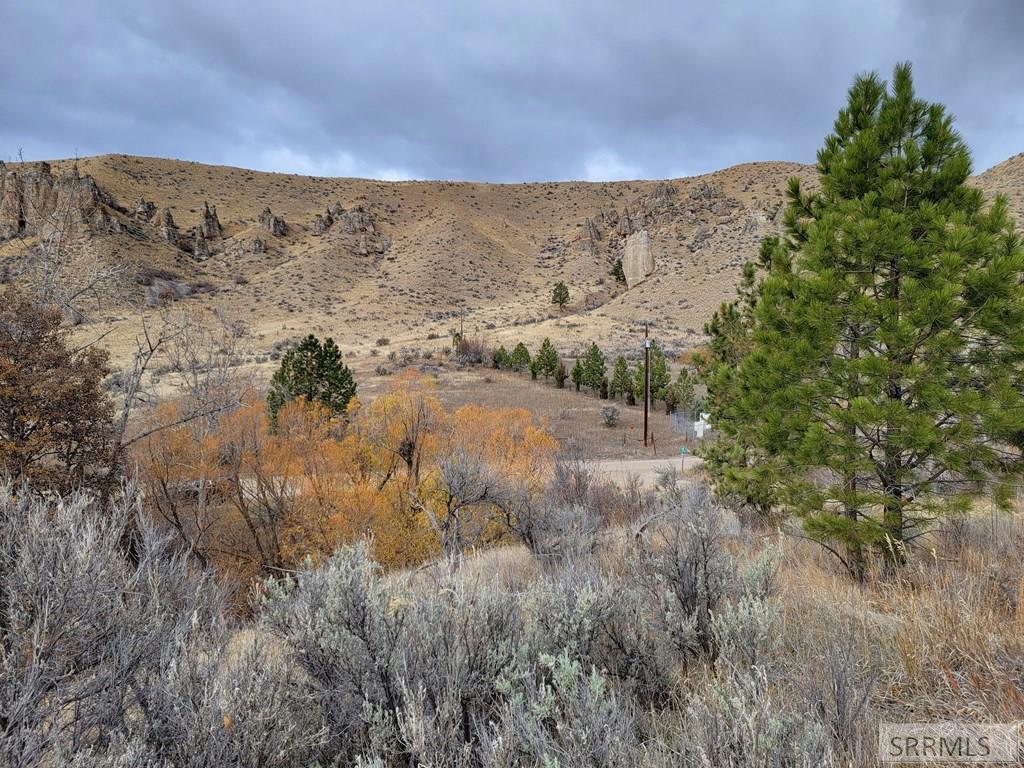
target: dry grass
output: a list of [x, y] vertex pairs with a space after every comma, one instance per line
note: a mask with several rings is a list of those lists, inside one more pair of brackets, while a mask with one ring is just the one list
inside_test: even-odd
[[[143, 293], [133, 281], [138, 270], [164, 269], [186, 282], [207, 281], [218, 293], [194, 301], [216, 303], [250, 323], [267, 344], [304, 330], [334, 336], [344, 348], [366, 355], [379, 335], [399, 344], [422, 344], [431, 333], [442, 335], [462, 323], [468, 333], [491, 331], [498, 342], [525, 338], [533, 347], [545, 334], [566, 344], [581, 345], [594, 338], [607, 347], [634, 348], [638, 323], [652, 321], [662, 345], [673, 350], [696, 344], [709, 313], [731, 295], [743, 261], [755, 254], [759, 238], [776, 229], [775, 217], [786, 179], [795, 174], [810, 178], [810, 167], [789, 163], [754, 163], [674, 183], [676, 194], [642, 223], [650, 232], [657, 270], [647, 281], [627, 292], [609, 276], [609, 226], [593, 248], [580, 239], [588, 219], [637, 211], [657, 188], [658, 182], [562, 183], [499, 185], [439, 182], [382, 182], [272, 174], [159, 159], [111, 155], [78, 160], [78, 167], [129, 209], [140, 196], [170, 210], [182, 233], [200, 221], [205, 201], [216, 206], [225, 237], [211, 242], [213, 256], [202, 263], [151, 237], [140, 239], [124, 234], [92, 233], [85, 247], [100, 257], [128, 264], [125, 299], [139, 299]], [[332, 229], [322, 236], [313, 234], [313, 218], [338, 202], [347, 209], [361, 205], [373, 218], [376, 231], [391, 242], [385, 253], [360, 253], [358, 240]], [[126, 355], [139, 324], [126, 303], [95, 308], [93, 314], [119, 359]], [[277, 238], [258, 227], [257, 216], [266, 205], [288, 222], [289, 233]], [[572, 300], [564, 313], [552, 309], [550, 287], [559, 279], [568, 283]], [[15, 258], [23, 242], [0, 243], [0, 259]], [[257, 236], [266, 242], [266, 252], [254, 253], [249, 246]], [[57, 162], [53, 172], [62, 172], [69, 163]]]
[[824, 647], [831, 636], [849, 626], [855, 633], [866, 657], [872, 659], [877, 677], [871, 698], [872, 720], [909, 721], [967, 720], [977, 722], [1016, 722], [1024, 717], [1024, 616], [1020, 609], [1024, 578], [1024, 521], [1017, 515], [995, 519], [981, 514], [959, 525], [956, 536], [934, 536], [931, 550], [925, 549], [899, 574], [890, 576], [874, 571], [863, 585], [851, 582], [819, 548], [806, 541], [786, 541], [782, 577], [787, 635], [809, 637], [812, 646]]
[[[510, 344], [522, 338], [533, 348], [547, 335], [568, 352], [595, 340], [613, 353], [637, 349], [641, 323], [651, 321], [655, 337], [670, 351], [684, 351], [701, 344], [703, 324], [721, 302], [732, 298], [742, 263], [755, 255], [761, 237], [776, 232], [786, 179], [795, 175], [814, 186], [813, 166], [776, 162], [744, 164], [702, 176], [671, 181], [675, 193], [659, 199], [659, 182], [492, 184], [437, 182], [387, 182], [275, 174], [170, 160], [107, 155], [78, 160], [78, 167], [129, 210], [140, 197], [171, 210], [181, 233], [200, 222], [205, 201], [216, 206], [225, 237], [211, 241], [212, 257], [201, 263], [150, 234], [76, 233], [73, 249], [82, 255], [127, 266], [120, 301], [86, 308], [92, 322], [80, 332], [90, 338], [103, 333], [117, 363], [127, 360], [140, 322], [134, 309], [146, 292], [135, 276], [154, 269], [184, 283], [208, 285], [213, 291], [187, 301], [216, 306], [250, 324], [259, 342], [254, 352], [266, 354], [276, 341], [307, 332], [334, 336], [342, 347], [366, 358], [380, 335], [396, 344], [421, 346], [461, 325], [469, 335], [488, 334], [493, 342]], [[628, 214], [648, 230], [656, 263], [654, 275], [628, 291], [609, 277], [610, 241], [620, 236], [607, 224], [593, 245], [585, 236], [586, 223]], [[384, 253], [362, 251], [360, 237], [333, 228], [323, 235], [313, 234], [313, 218], [338, 202], [348, 210], [360, 205], [374, 220], [372, 243], [391, 241]], [[975, 178], [985, 191], [1006, 193], [1017, 216], [1024, 214], [1024, 163], [1019, 155]], [[258, 215], [266, 205], [288, 222], [288, 234], [274, 237], [259, 226]], [[567, 282], [573, 299], [563, 313], [550, 305], [550, 288], [558, 279]], [[16, 262], [27, 241], [0, 242], [0, 264]], [[264, 252], [253, 252], [251, 245], [257, 236], [267, 244]], [[54, 162], [54, 173], [66, 171], [71, 161]]]
[[[467, 404], [477, 404], [492, 408], [525, 408], [546, 425], [563, 446], [575, 445], [584, 451], [588, 459], [651, 458], [678, 456], [680, 446], [684, 444], [683, 436], [673, 430], [670, 418], [666, 416], [660, 403], [651, 409], [649, 423], [657, 444], [644, 449], [642, 442], [642, 407], [617, 403], [621, 413], [618, 425], [613, 428], [605, 427], [600, 409], [610, 403], [588, 392], [577, 393], [568, 382], [565, 389], [558, 390], [552, 382], [531, 381], [528, 374], [516, 374], [486, 369], [457, 369], [448, 366], [434, 369], [438, 379], [434, 393], [449, 411]], [[391, 382], [389, 377], [364, 376], [357, 370], [360, 398], [370, 400], [383, 392]]]

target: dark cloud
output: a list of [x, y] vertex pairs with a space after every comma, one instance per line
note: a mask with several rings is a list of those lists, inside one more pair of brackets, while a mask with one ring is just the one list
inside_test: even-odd
[[875, 69], [887, 75], [896, 61], [912, 60], [920, 94], [950, 106], [982, 169], [1024, 149], [1024, 2], [852, 2], [694, 3], [670, 0], [629, 3], [583, 0], [386, 2], [185, 0], [153, 3], [0, 0], [0, 156], [54, 157], [122, 152], [324, 175], [473, 179], [499, 181], [582, 178], [668, 177], [709, 171], [739, 162], [770, 159], [812, 161], [855, 73]]

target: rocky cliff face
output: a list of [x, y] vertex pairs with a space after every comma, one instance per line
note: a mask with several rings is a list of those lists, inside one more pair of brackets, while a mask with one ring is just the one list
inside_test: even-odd
[[[677, 188], [668, 182], [657, 185], [650, 194], [636, 198], [621, 209], [609, 209], [600, 211], [585, 220], [580, 234], [573, 244], [575, 249], [588, 252], [596, 257], [603, 255], [610, 266], [620, 259], [625, 263], [627, 243], [631, 237], [645, 230], [646, 241], [649, 247], [650, 237], [649, 230], [654, 226], [671, 224], [679, 218], [680, 210], [676, 202]], [[638, 246], [634, 246], [634, 257]]]
[[650, 236], [646, 230], [641, 230], [628, 236], [625, 241], [622, 260], [623, 271], [628, 288], [633, 288], [641, 282], [654, 271], [655, 263], [651, 248]]
[[113, 199], [102, 191], [91, 176], [79, 174], [77, 165], [61, 176], [55, 177], [49, 164], [41, 163], [29, 168], [10, 169], [0, 161], [0, 241], [16, 237], [37, 235], [51, 227], [108, 226], [111, 220], [100, 212], [102, 206], [112, 209], [118, 208]]

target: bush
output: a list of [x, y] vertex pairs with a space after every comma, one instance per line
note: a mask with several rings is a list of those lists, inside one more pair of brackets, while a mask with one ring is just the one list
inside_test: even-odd
[[603, 422], [606, 427], [612, 428], [618, 425], [620, 418], [620, 410], [615, 406], [610, 405], [602, 407], [601, 412]]
[[111, 508], [99, 510], [87, 496], [73, 496], [53, 505], [4, 487], [0, 489], [0, 605], [5, 607], [0, 632], [4, 654], [0, 669], [0, 764], [26, 766], [55, 765], [150, 765], [199, 766], [260, 765], [272, 768], [301, 765], [314, 757], [322, 726], [317, 709], [309, 708], [291, 668], [274, 662], [264, 642], [238, 639], [225, 608], [226, 596], [211, 578], [193, 569], [186, 556], [169, 548], [168, 540], [136, 517], [139, 499], [130, 487]]
[[460, 338], [455, 348], [455, 358], [457, 362], [463, 365], [477, 366], [484, 364], [485, 361], [493, 361], [494, 355], [491, 349], [487, 346], [483, 340], [476, 338], [466, 338]]
[[[0, 292], [0, 465], [0, 476], [7, 475], [16, 483], [29, 482], [39, 490], [68, 491], [79, 487], [108, 488], [113, 481], [114, 455], [117, 445], [114, 424], [114, 402], [105, 391], [104, 380], [110, 372], [107, 353], [88, 343], [79, 350], [62, 326], [60, 309], [40, 305], [35, 297], [7, 287]], [[113, 380], [127, 381], [123, 375], [116, 375]]]
[[[669, 484], [627, 524], [609, 529], [625, 491], [604, 485], [578, 456], [567, 454], [557, 463], [542, 504], [511, 499], [507, 531], [527, 544], [531, 554], [503, 547], [474, 558], [442, 558], [417, 570], [385, 573], [362, 542], [264, 583], [246, 620], [230, 615], [224, 590], [136, 514], [138, 496], [128, 488], [110, 509], [101, 511], [82, 495], [50, 503], [0, 487], [0, 705], [0, 763], [27, 766], [147, 766], [300, 768], [331, 765], [564, 766], [813, 766], [874, 764], [874, 723], [883, 713], [970, 712], [969, 719], [1008, 715], [1014, 705], [990, 681], [1012, 679], [1018, 660], [1015, 594], [1001, 595], [990, 574], [1006, 571], [1010, 591], [1020, 578], [1019, 525], [1011, 524], [963, 561], [982, 565], [976, 573], [928, 560], [915, 570], [913, 595], [903, 596], [890, 580], [876, 593], [891, 602], [925, 603], [920, 613], [878, 623], [882, 602], [861, 594], [871, 583], [833, 594], [848, 601], [839, 608], [816, 597], [815, 612], [807, 611], [805, 580], [788, 590], [785, 623], [776, 580], [782, 557], [774, 546], [734, 533], [704, 486]], [[979, 657], [942, 670], [932, 653], [968, 641]], [[1000, 619], [971, 633], [969, 606], [978, 602]], [[977, 535], [966, 532], [963, 548], [979, 546]], [[860, 602], [871, 607], [864, 614], [847, 614]], [[884, 695], [886, 710], [878, 709], [871, 694]]]
[[569, 375], [563, 362], [560, 359], [554, 375], [556, 387], [562, 390], [565, 386], [565, 382]]

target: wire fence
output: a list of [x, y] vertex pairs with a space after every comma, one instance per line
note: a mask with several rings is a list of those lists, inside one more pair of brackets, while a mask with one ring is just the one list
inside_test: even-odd
[[681, 409], [670, 415], [669, 420], [671, 429], [689, 443], [697, 443], [715, 439], [716, 433], [706, 422], [700, 422], [700, 414]]

